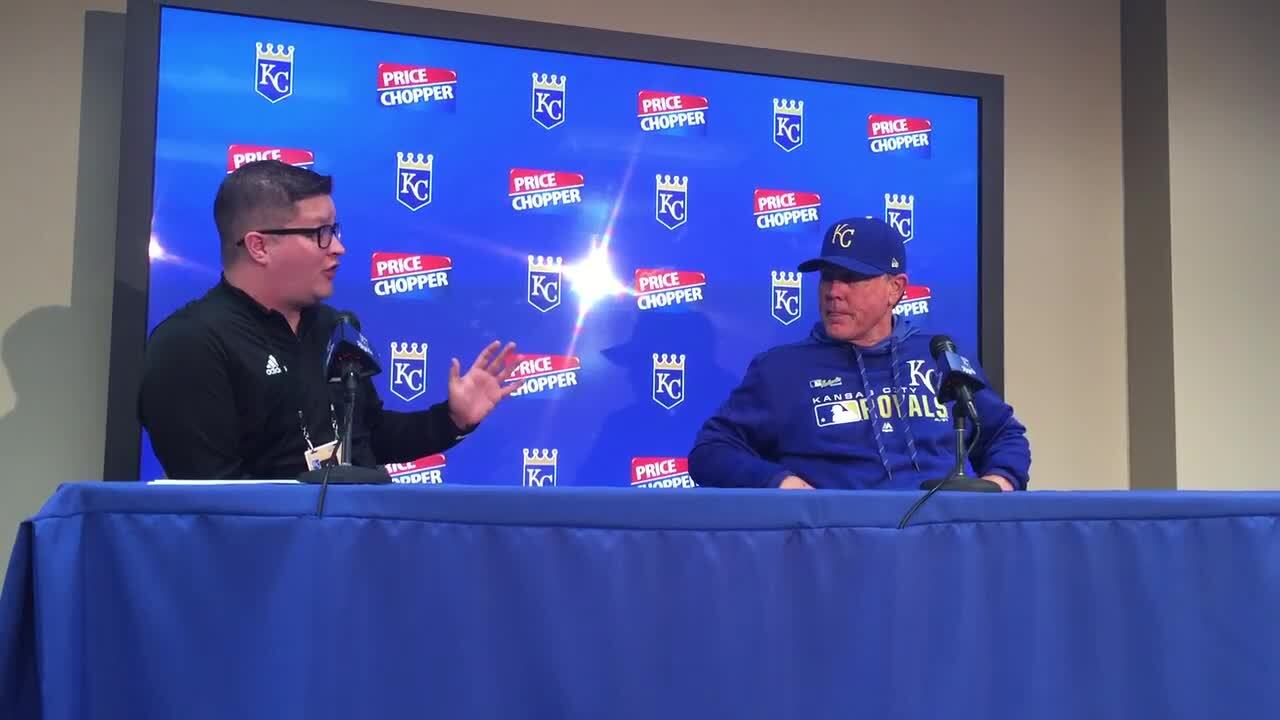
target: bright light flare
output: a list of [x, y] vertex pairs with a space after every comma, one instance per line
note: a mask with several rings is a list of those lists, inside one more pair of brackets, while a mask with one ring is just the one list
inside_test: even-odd
[[608, 248], [609, 243], [607, 238], [602, 242], [594, 243], [586, 257], [576, 263], [568, 264], [564, 267], [563, 274], [571, 289], [578, 298], [579, 307], [577, 324], [580, 328], [585, 317], [594, 305], [607, 298], [616, 296], [633, 294], [631, 286], [616, 276], [611, 266]]

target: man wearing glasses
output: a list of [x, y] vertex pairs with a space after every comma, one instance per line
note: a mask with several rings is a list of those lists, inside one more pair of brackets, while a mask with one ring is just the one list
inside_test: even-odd
[[[322, 302], [332, 294], [334, 278], [345, 252], [331, 194], [332, 178], [276, 161], [259, 161], [242, 166], [224, 179], [214, 201], [214, 217], [220, 239], [223, 273], [218, 284], [156, 326], [146, 348], [138, 409], [156, 455], [169, 478], [214, 479], [293, 478], [331, 455], [336, 444], [342, 397], [341, 385], [326, 383], [323, 364], [326, 347], [339, 313]], [[368, 378], [354, 415], [351, 463], [364, 466], [407, 461], [446, 450], [456, 444], [520, 383], [502, 387], [510, 371], [504, 363], [515, 344], [494, 342], [482, 350], [464, 375], [456, 358], [451, 366], [447, 399], [424, 411], [403, 413], [385, 410]]]

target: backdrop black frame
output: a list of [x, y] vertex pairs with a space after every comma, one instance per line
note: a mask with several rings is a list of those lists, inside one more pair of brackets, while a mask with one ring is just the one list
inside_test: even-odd
[[189, 8], [251, 16], [622, 59], [977, 98], [979, 105], [979, 355], [994, 390], [1003, 392], [1003, 76], [585, 28], [383, 3], [342, 0], [191, 0], [130, 0], [128, 4], [114, 286], [108, 390], [108, 409], [103, 477], [108, 480], [137, 480], [141, 455], [141, 428], [135, 411], [146, 335], [149, 276], [149, 244], [152, 208], [161, 7]]

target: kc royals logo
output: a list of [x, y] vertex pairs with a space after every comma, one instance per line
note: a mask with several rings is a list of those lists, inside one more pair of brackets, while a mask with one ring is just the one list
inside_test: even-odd
[[686, 354], [660, 354], [654, 353], [652, 357], [653, 361], [653, 400], [661, 406], [669, 410], [680, 404], [685, 398], [685, 380]]
[[655, 209], [657, 221], [669, 229], [673, 230], [687, 222], [688, 186], [688, 177], [658, 174], [656, 178], [656, 204]]
[[558, 449], [537, 449], [523, 448], [522, 486], [526, 487], [553, 487], [557, 485], [557, 471]]
[[433, 180], [433, 155], [417, 153], [397, 152], [397, 201], [412, 211], [416, 211], [430, 204], [432, 198]]
[[532, 73], [532, 116], [534, 121], [544, 128], [550, 130], [565, 122], [566, 76], [548, 75], [544, 73]]
[[898, 233], [904, 242], [910, 241], [914, 235], [914, 195], [885, 193], [885, 202], [884, 220]]
[[784, 150], [790, 152], [799, 147], [803, 142], [803, 101], [773, 98], [773, 138], [775, 143]]
[[528, 259], [527, 301], [541, 312], [548, 312], [561, 304], [563, 259], [559, 257], [529, 256]]
[[258, 94], [274, 104], [290, 96], [293, 91], [293, 62], [295, 47], [257, 42], [256, 47], [256, 64], [255, 89]]
[[771, 313], [774, 318], [784, 325], [788, 325], [801, 318], [801, 274], [797, 272], [777, 271], [772, 271], [771, 298]]
[[390, 389], [393, 394], [406, 402], [410, 402], [424, 394], [426, 389], [427, 343], [401, 343], [391, 342], [391, 360]]

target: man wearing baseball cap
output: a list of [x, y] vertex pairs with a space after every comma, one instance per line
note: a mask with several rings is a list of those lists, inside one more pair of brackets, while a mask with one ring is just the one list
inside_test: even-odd
[[[837, 221], [824, 234], [820, 255], [797, 266], [800, 272], [820, 272], [819, 303], [821, 318], [805, 340], [769, 349], [752, 359], [742, 382], [701, 429], [689, 457], [690, 476], [701, 486], [918, 490], [921, 483], [946, 477], [954, 465], [955, 443], [950, 408], [936, 398], [937, 374], [929, 345], [931, 336], [913, 319], [892, 314], [907, 285], [907, 258], [901, 237], [883, 221], [868, 216]], [[988, 387], [973, 394], [980, 427], [976, 440], [972, 423], [966, 440], [972, 472], [1006, 490], [1026, 489], [1031, 457], [1024, 426], [1014, 417], [1013, 409]]]

